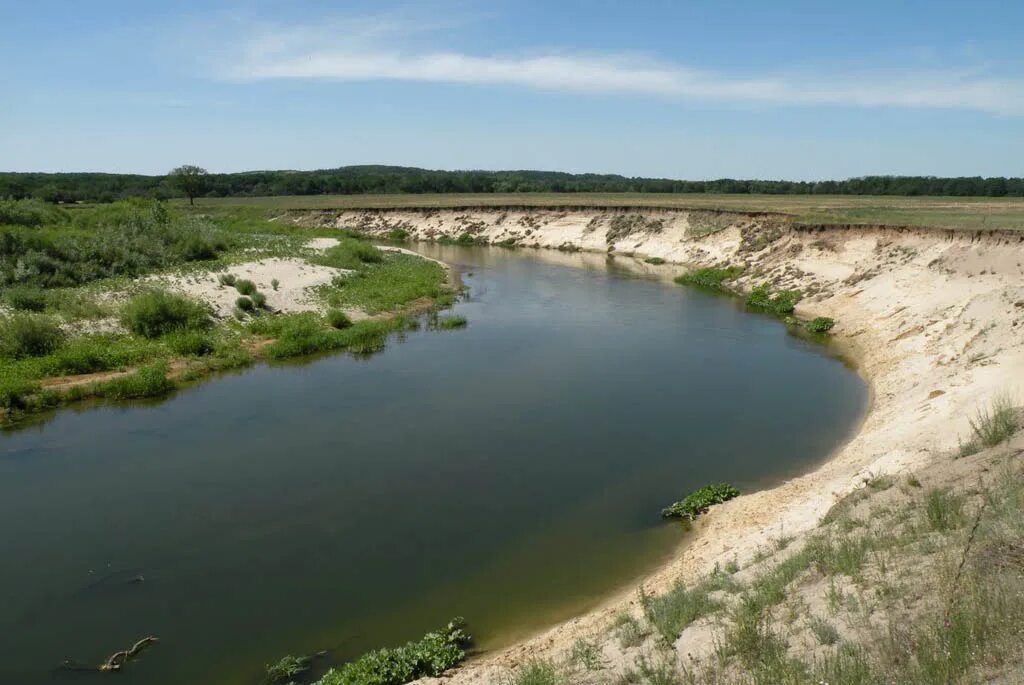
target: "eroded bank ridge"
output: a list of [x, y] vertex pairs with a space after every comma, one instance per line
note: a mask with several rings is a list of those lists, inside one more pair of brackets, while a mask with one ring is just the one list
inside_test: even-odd
[[[609, 254], [628, 267], [668, 277], [701, 266], [738, 266], [744, 272], [729, 285], [742, 293], [765, 283], [774, 289], [795, 289], [803, 294], [795, 312], [802, 317], [827, 316], [837, 320], [833, 333], [872, 388], [872, 403], [858, 431], [816, 470], [768, 490], [749, 494], [715, 508], [699, 525], [692, 543], [642, 583], [646, 592], [660, 592], [678, 581], [689, 582], [729, 559], [748, 560], [770, 539], [806, 535], [834, 503], [873, 477], [916, 470], [948, 455], [969, 432], [968, 416], [997, 393], [1020, 391], [1016, 385], [1024, 374], [1024, 230], [975, 231], [859, 225], [799, 225], [780, 215], [658, 209], [511, 209], [360, 210], [291, 212], [287, 217], [298, 224], [352, 228], [377, 236]], [[601, 634], [614, 616], [636, 604], [636, 593], [630, 590], [587, 614], [555, 627], [519, 645], [479, 659], [456, 672], [450, 682], [492, 682], [511, 666], [538, 656], [559, 656], [579, 638]]]

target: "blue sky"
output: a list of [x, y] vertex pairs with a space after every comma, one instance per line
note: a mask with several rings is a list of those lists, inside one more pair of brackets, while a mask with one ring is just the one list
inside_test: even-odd
[[430, 0], [419, 2], [234, 1], [214, 2], [0, 0], [0, 170], [163, 173], [175, 165], [193, 162], [214, 171], [321, 168], [369, 162], [438, 168], [549, 169], [697, 179], [724, 177], [814, 179], [876, 174], [1024, 175], [1024, 2], [749, 2]]

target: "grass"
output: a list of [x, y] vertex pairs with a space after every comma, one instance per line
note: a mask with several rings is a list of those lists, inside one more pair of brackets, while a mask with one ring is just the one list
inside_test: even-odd
[[834, 319], [827, 317], [817, 317], [806, 323], [806, 327], [809, 332], [819, 334], [830, 332], [835, 325]]
[[659, 633], [665, 642], [672, 644], [691, 623], [721, 608], [721, 604], [711, 598], [710, 593], [717, 585], [713, 583], [706, 582], [689, 589], [684, 584], [677, 584], [668, 592], [658, 596], [642, 596], [642, 604], [646, 618]]
[[283, 196], [250, 198], [202, 198], [195, 201], [198, 212], [241, 207], [276, 211], [312, 209], [355, 209], [508, 207], [551, 207], [574, 208], [596, 207], [639, 208], [645, 207], [767, 213], [779, 213], [796, 222], [812, 224], [846, 224], [931, 226], [973, 230], [999, 228], [1024, 229], [1024, 198], [855, 196], [847, 195], [668, 194], [644, 193], [495, 193], [491, 194], [408, 194]]
[[447, 316], [440, 316], [435, 319], [432, 324], [432, 327], [438, 330], [451, 330], [464, 328], [468, 325], [468, 321], [466, 317], [461, 315], [451, 315]]
[[925, 498], [925, 518], [930, 528], [935, 531], [944, 532], [962, 526], [964, 519], [963, 510], [965, 505], [963, 496], [952, 493], [949, 489], [933, 488], [928, 491]]
[[965, 447], [962, 443], [960, 450], [962, 456], [967, 456], [984, 447], [994, 447], [1009, 439], [1019, 428], [1018, 415], [1011, 397], [1007, 394], [999, 394], [994, 398], [989, 406], [979, 409], [975, 415], [969, 419], [972, 431], [972, 435]]
[[504, 685], [569, 685], [559, 668], [552, 661], [536, 659], [531, 661], [515, 670], [511, 676], [504, 680]]
[[83, 395], [101, 397], [116, 400], [140, 399], [164, 395], [175, 389], [175, 384], [167, 378], [167, 364], [162, 362], [149, 366], [140, 368], [128, 375], [110, 380], [92, 387], [84, 391]]
[[292, 682], [297, 677], [309, 670], [311, 658], [304, 656], [295, 657], [297, 656], [288, 655], [273, 664], [267, 665], [266, 670], [266, 682], [272, 685]]
[[742, 267], [729, 266], [725, 267], [709, 267], [682, 274], [674, 279], [677, 284], [694, 286], [714, 290], [721, 290], [724, 282], [739, 277], [743, 272]]
[[643, 642], [650, 633], [643, 626], [637, 618], [627, 613], [621, 613], [616, 618], [614, 622], [613, 630], [620, 644], [624, 648], [635, 647]]
[[332, 284], [323, 288], [321, 294], [332, 308], [358, 308], [372, 314], [396, 309], [422, 298], [429, 298], [443, 301], [449, 292], [445, 287], [446, 273], [444, 268], [437, 263], [406, 254], [392, 253], [383, 257], [381, 262], [368, 265], [355, 273], [337, 277]]

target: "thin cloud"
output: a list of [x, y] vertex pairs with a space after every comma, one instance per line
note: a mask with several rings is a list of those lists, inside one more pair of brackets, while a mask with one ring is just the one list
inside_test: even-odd
[[[380, 50], [378, 41], [367, 38], [382, 31], [359, 31], [326, 40], [322, 28], [315, 31], [319, 40], [295, 40], [299, 36], [309, 38], [309, 33], [292, 29], [286, 33], [261, 35], [241, 43], [237, 58], [221, 64], [216, 74], [222, 79], [242, 81], [283, 80], [366, 81], [384, 80], [490, 86], [510, 86], [560, 92], [643, 95], [700, 101], [779, 106], [812, 106], [817, 105], [971, 110], [1003, 115], [1024, 115], [1024, 81], [987, 77], [974, 72], [908, 72], [895, 69], [867, 74], [794, 74], [738, 76], [614, 55], [552, 54], [529, 56], [480, 56], [451, 52]], [[332, 42], [332, 48], [307, 47]]]

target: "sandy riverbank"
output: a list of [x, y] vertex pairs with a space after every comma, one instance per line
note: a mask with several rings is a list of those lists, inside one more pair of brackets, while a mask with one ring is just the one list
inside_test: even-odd
[[[833, 332], [873, 389], [873, 401], [857, 433], [816, 470], [768, 490], [745, 495], [712, 511], [698, 526], [691, 543], [642, 582], [646, 592], [659, 592], [679, 581], [688, 582], [733, 559], [743, 564], [775, 538], [808, 534], [837, 500], [860, 486], [869, 477], [915, 470], [949, 454], [969, 431], [968, 416], [1000, 391], [1016, 392], [1024, 367], [1024, 235], [1008, 231], [973, 233], [919, 229], [793, 226], [774, 217], [719, 213], [658, 210], [623, 213], [618, 211], [497, 210], [354, 211], [297, 215], [296, 221], [352, 227], [382, 235], [398, 227], [420, 240], [469, 235], [479, 242], [612, 254], [622, 264], [663, 275], [675, 274], [688, 267], [728, 264], [745, 266], [745, 275], [733, 284], [742, 291], [765, 282], [806, 293], [796, 312], [802, 316], [831, 316], [839, 322]], [[616, 614], [638, 610], [634, 590], [610, 599], [599, 608], [509, 648], [473, 660], [444, 680], [453, 683], [496, 683], [508, 669], [536, 657], [559, 658], [581, 637], [601, 639]], [[675, 645], [682, 654], [710, 650], [710, 639]], [[605, 645], [605, 656], [616, 661], [615, 646]], [[661, 258], [670, 264], [650, 265], [646, 258]]]

